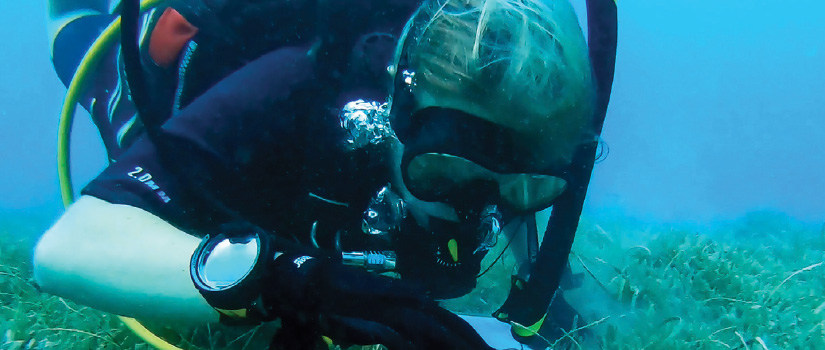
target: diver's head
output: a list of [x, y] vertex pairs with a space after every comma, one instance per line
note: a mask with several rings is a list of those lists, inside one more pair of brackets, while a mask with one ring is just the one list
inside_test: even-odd
[[462, 184], [487, 182], [497, 187], [487, 200], [498, 201], [508, 209], [517, 212], [533, 212], [549, 206], [564, 184], [563, 172], [578, 145], [593, 138], [591, 123], [594, 93], [587, 47], [574, 11], [566, 0], [427, 0], [408, 23], [396, 53], [395, 80], [390, 106], [394, 128], [404, 146], [400, 169], [404, 184], [416, 198], [432, 202], [445, 202]]
[[396, 53], [394, 85], [390, 101], [391, 121], [403, 148], [398, 154], [396, 186], [408, 201], [411, 214], [426, 231], [451, 230], [443, 240], [464, 231], [471, 235], [487, 209], [494, 204], [507, 217], [529, 214], [549, 207], [566, 186], [566, 169], [576, 148], [594, 137], [591, 123], [594, 93], [588, 51], [575, 12], [566, 0], [427, 0], [407, 24]]

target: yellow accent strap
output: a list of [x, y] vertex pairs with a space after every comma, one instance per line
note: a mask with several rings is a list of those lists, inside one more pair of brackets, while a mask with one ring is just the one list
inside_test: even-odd
[[[58, 172], [61, 194], [64, 206], [68, 207], [74, 200], [73, 187], [70, 168], [70, 135], [74, 117], [79, 98], [90, 82], [92, 73], [100, 63], [106, 50], [110, 49], [119, 39], [121, 24], [119, 16], [110, 23], [93, 43], [80, 62], [76, 71], [67, 89], [60, 116], [58, 127]], [[140, 12], [156, 6], [165, 0], [142, 0]]]
[[534, 335], [538, 334], [538, 331], [542, 325], [548, 314], [545, 314], [539, 321], [532, 325], [526, 327], [522, 325], [515, 323], [512, 324], [512, 328], [515, 334], [522, 337], [530, 337]]
[[182, 350], [166, 341], [153, 333], [144, 326], [138, 321], [136, 319], [122, 316], [118, 316], [122, 323], [136, 335], [151, 346], [161, 350]]
[[458, 262], [458, 252], [457, 241], [454, 239], [450, 239], [448, 242], [448, 249], [452, 258], [453, 262]]
[[[104, 56], [104, 52], [112, 47], [118, 41], [121, 25], [119, 16], [109, 24], [91, 46], [82, 59], [68, 87], [59, 119], [58, 134], [58, 160], [57, 164], [61, 195], [64, 206], [68, 207], [74, 200], [73, 186], [71, 181], [70, 160], [70, 135], [77, 103], [84, 90], [90, 82], [92, 73]], [[125, 326], [144, 341], [157, 349], [166, 350], [181, 350], [157, 336], [136, 320], [128, 317], [118, 316]], [[141, 4], [141, 12], [159, 4], [162, 0], [143, 0]]]
[[97, 67], [104, 55], [105, 50], [110, 49], [118, 39], [120, 28], [120, 16], [107, 26], [83, 57], [67, 89], [62, 108], [58, 126], [58, 172], [61, 194], [64, 206], [67, 207], [74, 201], [73, 186], [71, 179], [70, 164], [70, 134], [78, 101], [90, 80], [93, 70]]
[[230, 310], [226, 309], [221, 309], [215, 308], [215, 310], [224, 315], [231, 318], [235, 319], [239, 319], [246, 318], [247, 316], [247, 310], [245, 309]]

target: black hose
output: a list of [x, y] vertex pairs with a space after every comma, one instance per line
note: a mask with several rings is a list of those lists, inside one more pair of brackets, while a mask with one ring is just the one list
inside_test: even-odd
[[[140, 54], [139, 38], [140, 6], [140, 0], [121, 0], [121, 55], [123, 60], [126, 77], [132, 100], [135, 105], [138, 119], [143, 125], [149, 142], [155, 147], [160, 165], [169, 170], [171, 175], [184, 189], [206, 207], [224, 216], [224, 218], [216, 218], [212, 216], [207, 216], [211, 220], [219, 221], [227, 220], [223, 223], [241, 223], [252, 225], [236, 211], [229, 208], [211, 192], [207, 190], [209, 181], [204, 172], [187, 170], [185, 166], [187, 160], [192, 158], [184, 153], [181, 147], [176, 147], [172, 136], [166, 134], [161, 127], [168, 114], [154, 106], [164, 106], [165, 104], [155, 102], [149, 92]], [[193, 167], [198, 164], [188, 164]]]
[[146, 81], [143, 71], [138, 40], [140, 12], [140, 0], [122, 0], [121, 5], [121, 55], [124, 63], [127, 83], [129, 87], [132, 100], [136, 106], [138, 118], [142, 123], [151, 142], [157, 146], [163, 144], [160, 129], [161, 121], [158, 113], [151, 111], [152, 102], [146, 86]]
[[[532, 323], [540, 319], [548, 311], [541, 306], [549, 306], [555, 292], [559, 287], [562, 274], [565, 268], [579, 222], [596, 157], [597, 142], [583, 144], [575, 153], [569, 171], [568, 188], [555, 201], [536, 260], [531, 266], [529, 279], [524, 289], [512, 289], [505, 302], [495, 314], [520, 315], [520, 322], [528, 321]], [[596, 137], [600, 135], [605, 117], [614, 77], [617, 37], [617, 15], [616, 2], [609, 0], [587, 0], [589, 44], [589, 55], [592, 63], [597, 93], [593, 118], [593, 131]]]
[[[533, 271], [543, 277], [532, 283], [540, 285], [539, 289], [545, 289], [541, 294], [552, 295], [559, 286], [562, 272], [567, 261], [580, 218], [596, 158], [596, 153], [598, 144], [594, 142], [583, 145], [576, 153], [570, 170], [571, 176], [569, 190], [559, 198], [552, 211], [537, 260]], [[617, 11], [615, 2], [608, 0], [597, 1], [587, 0], [587, 6], [589, 42], [589, 54], [593, 68], [597, 94], [594, 113], [593, 130], [597, 137], [601, 134], [610, 96], [614, 76], [617, 38]]]

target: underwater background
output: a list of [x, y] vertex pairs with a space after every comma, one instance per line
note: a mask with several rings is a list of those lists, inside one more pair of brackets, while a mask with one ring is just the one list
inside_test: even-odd
[[[595, 167], [582, 221], [570, 261], [574, 272], [584, 277], [582, 286], [570, 292], [570, 298], [581, 310], [585, 321], [565, 338], [547, 341], [558, 348], [591, 348], [593, 344], [612, 349], [671, 348], [746, 349], [825, 348], [825, 145], [825, 3], [813, 0], [700, 0], [692, 1], [619, 1], [619, 42], [615, 82], [603, 134], [610, 154]], [[0, 0], [0, 151], [0, 348], [145, 348], [110, 316], [35, 291], [30, 280], [30, 253], [35, 240], [62, 212], [56, 173], [56, 142], [58, 114], [65, 90], [51, 67], [45, 0]], [[75, 185], [83, 185], [105, 166], [105, 156], [95, 130], [85, 114], [77, 117], [72, 138], [72, 162]], [[490, 274], [489, 289], [478, 294], [495, 299], [494, 287], [509, 284], [508, 270]], [[198, 347], [221, 347], [227, 344], [211, 339]], [[457, 307], [472, 311], [482, 303], [467, 302]], [[251, 347], [247, 342], [234, 342], [228, 347]], [[583, 15], [584, 0], [572, 2]]]

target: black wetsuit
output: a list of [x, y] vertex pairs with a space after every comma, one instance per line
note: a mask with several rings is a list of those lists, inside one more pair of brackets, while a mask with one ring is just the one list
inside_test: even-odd
[[[185, 164], [204, 164], [198, 170], [209, 174], [175, 174], [160, 162], [153, 144], [141, 136], [130, 146], [123, 137], [135, 110], [127, 103], [107, 103], [108, 110], [93, 102], [90, 108], [114, 162], [86, 187], [82, 192], [117, 204], [125, 204], [144, 209], [193, 234], [208, 232], [225, 218], [200, 200], [193, 188], [181, 183], [194, 176], [209, 177], [220, 200], [256, 225], [305, 242], [314, 221], [321, 240], [340, 229], [360, 229], [360, 218], [370, 198], [389, 181], [386, 155], [382, 147], [374, 146], [352, 151], [345, 147], [343, 129], [339, 126], [338, 113], [347, 102], [357, 99], [385, 101], [391, 79], [386, 67], [391, 64], [396, 41], [406, 21], [418, 5], [418, 1], [355, 1], [339, 7], [332, 6], [319, 15], [315, 7], [286, 5], [271, 17], [284, 16], [282, 37], [271, 34], [257, 37], [245, 27], [231, 34], [246, 37], [247, 42], [232, 42], [223, 38], [196, 14], [190, 21], [200, 30], [180, 55], [186, 61], [165, 69], [153, 63], [147, 54], [144, 60], [159, 96], [154, 100], [169, 104], [171, 117], [162, 128], [180, 142], [200, 145], [190, 152]], [[286, 96], [271, 108], [241, 121], [228, 119], [213, 112], [212, 100], [195, 98], [227, 75], [262, 55], [269, 55], [268, 73], [285, 76], [279, 83], [261, 82], [263, 86], [243, 86], [236, 89], [252, 92], [266, 88], [268, 95]], [[122, 100], [123, 83], [112, 63], [101, 72], [99, 80], [114, 80], [116, 88], [100, 83], [92, 93], [116, 102]], [[317, 25], [320, 15], [331, 19], [322, 29]], [[311, 59], [308, 50], [321, 50]], [[183, 8], [179, 12], [185, 15], [193, 9]], [[155, 20], [162, 11], [153, 14]]]

